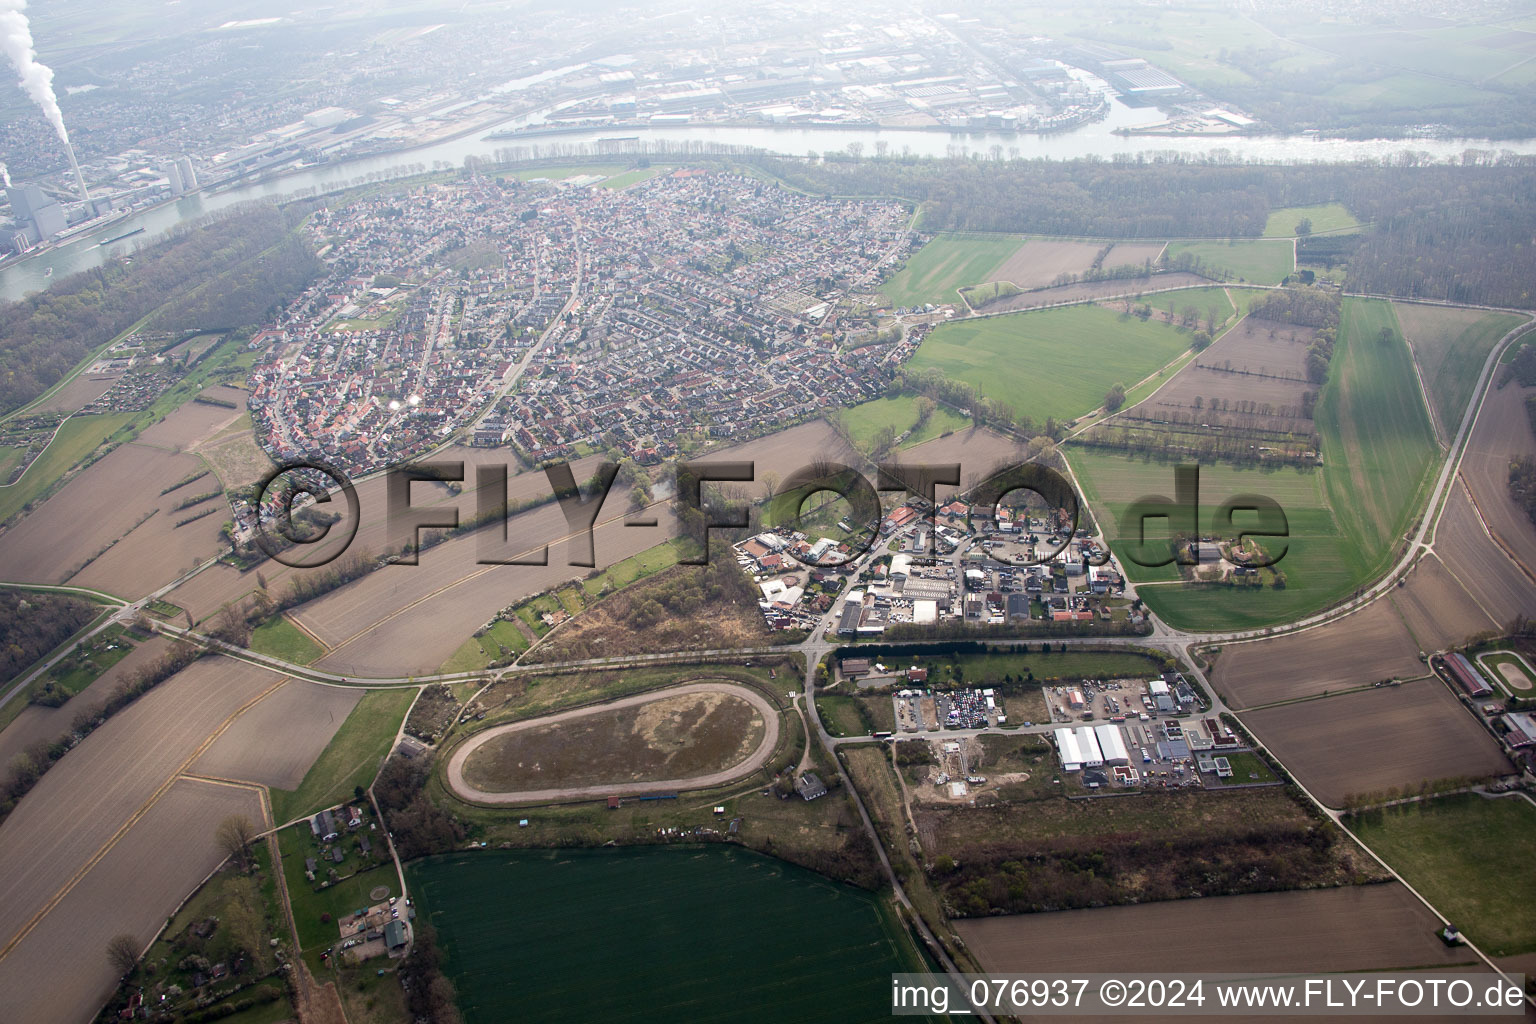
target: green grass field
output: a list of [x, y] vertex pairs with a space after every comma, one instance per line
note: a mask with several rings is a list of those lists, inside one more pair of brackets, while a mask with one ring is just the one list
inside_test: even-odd
[[286, 616], [278, 615], [253, 630], [249, 647], [252, 651], [300, 665], [308, 665], [324, 653], [320, 645], [295, 625]]
[[1227, 241], [1189, 242], [1174, 242], [1169, 244], [1167, 254], [1168, 259], [1187, 253], [1199, 259], [1206, 271], [1224, 271], [1231, 274], [1234, 279], [1259, 284], [1276, 285], [1294, 271], [1294, 251], [1290, 240], [1270, 239], [1236, 239]]
[[1010, 234], [970, 233], [945, 233], [937, 236], [910, 257], [905, 267], [882, 285], [881, 291], [895, 306], [908, 306], [926, 303], [959, 303], [958, 287], [982, 283], [1024, 243], [1026, 236]]
[[75, 416], [64, 423], [53, 440], [14, 485], [0, 487], [0, 521], [7, 519], [44, 491], [88, 455], [107, 438], [138, 414], [132, 413], [116, 413], [107, 415]]
[[830, 734], [839, 737], [869, 735], [876, 730], [874, 720], [858, 698], [844, 695], [823, 695], [816, 698], [817, 712]]
[[[877, 399], [837, 412], [843, 426], [856, 445], [868, 451], [881, 429], [888, 426], [897, 434], [913, 428], [917, 422], [919, 397], [911, 394], [901, 394]], [[914, 445], [941, 435], [946, 432], [965, 428], [970, 421], [944, 406], [936, 406], [923, 428], [916, 431], [903, 443], [903, 447]]]
[[672, 169], [668, 166], [655, 166], [647, 168], [641, 168], [616, 174], [601, 183], [601, 187], [612, 189], [619, 189], [657, 176]]
[[1321, 437], [1329, 502], [1350, 541], [1363, 552], [1373, 574], [1384, 569], [1397, 540], [1404, 534], [1420, 509], [1438, 448], [1431, 424], [1416, 384], [1410, 352], [1399, 331], [1389, 344], [1379, 340], [1382, 328], [1398, 329], [1390, 303], [1380, 300], [1346, 299], [1338, 346], [1314, 417]]
[[0, 483], [9, 478], [11, 471], [19, 464], [25, 449], [17, 446], [0, 445]]
[[34, 692], [49, 692], [71, 697], [82, 691], [133, 650], [134, 644], [126, 638], [124, 629], [116, 625], [103, 631], [56, 664], [30, 688]]
[[1473, 794], [1461, 794], [1364, 813], [1349, 821], [1361, 840], [1403, 876], [1472, 941], [1491, 956], [1509, 956], [1536, 951], [1536, 861], [1529, 856], [1532, 835], [1536, 835], [1536, 808], [1519, 796], [1489, 800]]
[[281, 823], [330, 806], [352, 797], [355, 787], [371, 784], [417, 692], [413, 687], [369, 691], [353, 709], [326, 749], [311, 767], [298, 789], [291, 791], [272, 789], [270, 795], [274, 820]]
[[519, 654], [530, 646], [530, 641], [516, 624], [505, 620], [498, 620], [493, 627], [480, 637], [471, 637], [462, 644], [454, 654], [441, 668], [442, 673], [451, 673], [478, 671], [496, 660], [500, 660], [509, 654]]
[[1297, 235], [1296, 227], [1302, 219], [1309, 219], [1311, 223], [1311, 234], [1345, 234], [1357, 231], [1360, 225], [1343, 204], [1335, 202], [1301, 207], [1291, 207], [1274, 210], [1270, 213], [1263, 233], [1265, 238], [1290, 238]]
[[[921, 968], [907, 937], [887, 919], [874, 896], [780, 861], [737, 848], [713, 846], [479, 852], [418, 860], [406, 866], [414, 899], [435, 928], [466, 1024], [579, 1020], [776, 1022], [793, 1020], [884, 1021], [890, 1016], [890, 973]], [[541, 979], [538, 985], [508, 985], [511, 976]]]
[[620, 561], [609, 567], [597, 576], [583, 581], [582, 586], [588, 596], [596, 596], [622, 588], [639, 580], [676, 564], [679, 554], [677, 546], [669, 541], [645, 550]]
[[[1256, 493], [1274, 498], [1286, 512], [1289, 534], [1286, 552], [1278, 565], [1288, 579], [1285, 589], [1241, 590], [1225, 587], [1179, 586], [1176, 567], [1145, 568], [1125, 558], [1126, 546], [1119, 541], [1120, 517], [1130, 503], [1149, 495], [1173, 496], [1173, 463], [1117, 454], [1072, 449], [1068, 454], [1088, 501], [1098, 514], [1115, 551], [1130, 578], [1138, 584], [1156, 582], [1160, 585], [1139, 587], [1138, 594], [1161, 618], [1184, 629], [1247, 628], [1286, 621], [1349, 594], [1366, 568], [1336, 523], [1327, 503], [1322, 471], [1286, 467], [1268, 470], [1213, 463], [1200, 465], [1200, 506], [1196, 524], [1201, 532], [1208, 531], [1219, 504], [1237, 494]], [[1166, 536], [1157, 520], [1148, 524], [1148, 540]]]
[[909, 364], [913, 369], [937, 368], [951, 378], [977, 386], [985, 396], [1007, 403], [1017, 414], [1041, 423], [1049, 416], [1064, 421], [1084, 414], [1101, 405], [1108, 390], [1116, 381], [1130, 387], [1188, 349], [1189, 336], [1164, 323], [1139, 320], [1096, 305], [1076, 306], [942, 324], [925, 339]]

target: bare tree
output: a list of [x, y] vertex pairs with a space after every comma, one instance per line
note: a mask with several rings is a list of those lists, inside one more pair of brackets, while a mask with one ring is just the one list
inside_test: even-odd
[[136, 968], [139, 957], [139, 943], [130, 933], [120, 933], [108, 941], [106, 953], [109, 961], [120, 977], [126, 977]]
[[216, 829], [215, 836], [217, 842], [229, 857], [236, 859], [243, 868], [249, 865], [250, 846], [256, 835], [256, 829], [249, 819], [242, 815], [232, 815], [222, 820]]

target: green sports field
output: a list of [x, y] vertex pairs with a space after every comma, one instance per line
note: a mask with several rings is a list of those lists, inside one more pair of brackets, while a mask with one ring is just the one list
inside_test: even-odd
[[406, 869], [418, 910], [431, 920], [466, 1024], [512, 1021], [883, 1021], [890, 1018], [890, 974], [920, 968], [907, 936], [887, 920], [873, 895], [783, 862], [737, 848], [713, 846], [479, 852], [414, 861]]
[[1509, 956], [1536, 951], [1536, 861], [1528, 855], [1532, 836], [1536, 834], [1536, 808], [1521, 796], [1487, 799], [1470, 793], [1364, 813], [1348, 822], [1361, 838], [1489, 956]]
[[958, 287], [982, 283], [1026, 241], [1026, 236], [1014, 234], [946, 233], [937, 236], [910, 257], [905, 267], [886, 282], [880, 290], [895, 306], [908, 306], [926, 303], [961, 302]]
[[1207, 272], [1224, 271], [1232, 275], [1234, 280], [1266, 285], [1277, 285], [1294, 271], [1294, 247], [1288, 239], [1234, 239], [1229, 241], [1184, 242], [1170, 242], [1166, 255], [1170, 260], [1181, 254], [1188, 254], [1198, 258]]
[[1301, 220], [1308, 219], [1311, 223], [1311, 234], [1344, 234], [1357, 231], [1360, 225], [1343, 204], [1337, 202], [1307, 206], [1291, 207], [1274, 210], [1270, 213], [1263, 233], [1266, 238], [1290, 238], [1297, 234], [1296, 228]]
[[908, 365], [915, 369], [936, 368], [949, 377], [977, 386], [984, 396], [1005, 402], [1018, 414], [1040, 423], [1050, 416], [1063, 421], [1088, 413], [1102, 403], [1106, 392], [1116, 381], [1130, 387], [1188, 349], [1190, 335], [1158, 321], [1145, 322], [1093, 304], [956, 322], [939, 326], [926, 338]]

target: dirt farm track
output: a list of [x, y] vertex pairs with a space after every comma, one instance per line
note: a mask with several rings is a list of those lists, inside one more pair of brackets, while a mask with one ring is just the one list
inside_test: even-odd
[[[447, 765], [447, 786], [461, 799], [474, 803], [493, 804], [546, 803], [612, 796], [706, 788], [731, 782], [754, 772], [766, 763], [777, 747], [781, 728], [779, 710], [761, 694], [750, 688], [722, 681], [693, 683], [637, 694], [594, 707], [584, 707], [489, 728], [471, 737], [454, 751]], [[487, 742], [497, 737], [605, 711], [616, 710], [692, 693], [725, 693], [748, 702], [762, 717], [766, 728], [758, 747], [743, 760], [717, 772], [685, 779], [598, 785], [571, 788], [498, 793], [478, 790], [465, 779], [464, 766], [470, 755]]]

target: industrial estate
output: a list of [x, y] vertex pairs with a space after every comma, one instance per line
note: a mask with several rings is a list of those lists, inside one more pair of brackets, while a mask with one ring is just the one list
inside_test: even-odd
[[[579, 9], [521, 28], [509, 9], [272, 15], [216, 3], [164, 43], [142, 44], [144, 16], [0, 7], [21, 84], [0, 142], [10, 172], [0, 338], [0, 1017], [19, 1021], [494, 1022], [516, 1019], [882, 1020], [895, 973], [1460, 971], [1526, 984], [1536, 949], [1536, 316], [1529, 12], [1421, 10], [1398, 27], [1346, 4], [1323, 23], [1270, 3], [1239, 20], [1216, 8], [1111, 3], [1092, 25], [1045, 7]], [[1026, 160], [1017, 148], [1047, 137], [1131, 148]]]

